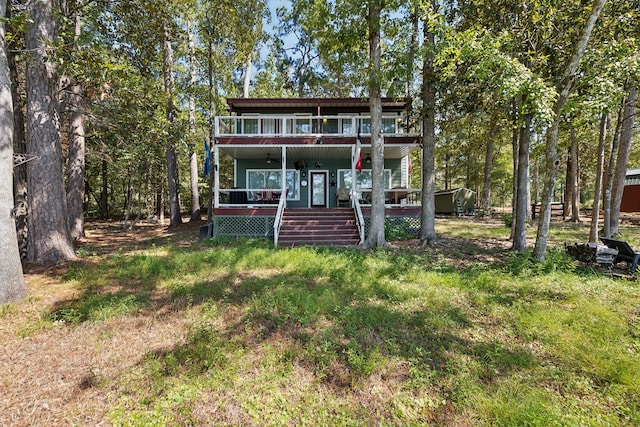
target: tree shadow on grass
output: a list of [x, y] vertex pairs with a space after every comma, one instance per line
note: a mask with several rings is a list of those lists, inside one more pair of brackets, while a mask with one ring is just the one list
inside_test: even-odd
[[[175, 384], [219, 376], [229, 376], [228, 384], [232, 384], [238, 358], [258, 358], [265, 346], [279, 349], [279, 363], [293, 365], [304, 370], [319, 383], [338, 393], [349, 393], [382, 372], [403, 388], [414, 389], [426, 385], [446, 395], [448, 377], [455, 377], [461, 361], [466, 360], [477, 366], [477, 378], [490, 384], [515, 370], [525, 369], [537, 363], [527, 348], [482, 334], [476, 340], [473, 308], [440, 297], [412, 302], [413, 295], [395, 283], [415, 264], [444, 273], [448, 268], [438, 264], [426, 254], [389, 255], [350, 250], [280, 250], [226, 246], [217, 250], [163, 248], [155, 254], [112, 257], [90, 271], [81, 268], [67, 273], [67, 280], [77, 280], [83, 292], [78, 298], [64, 302], [51, 313], [52, 319], [75, 323], [102, 320], [112, 316], [142, 313], [161, 319], [163, 314], [205, 305], [215, 308], [209, 311], [203, 307], [196, 323], [189, 325], [184, 340], [170, 347], [150, 350], [137, 362], [150, 383], [134, 393], [141, 405], [148, 405]], [[494, 304], [512, 304], [523, 295], [503, 296], [504, 288], [477, 280], [463, 285], [488, 293]], [[301, 268], [293, 271], [281, 268], [277, 257], [310, 257], [325, 256], [325, 263], [300, 262]], [[491, 274], [491, 269], [478, 267], [462, 273], [451, 267], [461, 281], [470, 281], [480, 273]], [[261, 271], [252, 271], [250, 267], [253, 259], [261, 259]], [[256, 369], [270, 369], [257, 359], [253, 362]], [[273, 262], [264, 260], [273, 256]]]
[[193, 300], [221, 302], [242, 308], [236, 317], [222, 330], [214, 331], [213, 326], [199, 325], [194, 330], [205, 330], [190, 335], [186, 343], [152, 356], [169, 376], [175, 375], [175, 366], [181, 360], [189, 360], [189, 368], [204, 372], [211, 367], [210, 351], [230, 351], [229, 345], [238, 346], [249, 352], [260, 345], [274, 341], [289, 345], [282, 352], [282, 358], [304, 367], [323, 383], [333, 387], [350, 388], [377, 372], [383, 370], [390, 360], [402, 360], [406, 370], [400, 374], [403, 382], [420, 372], [435, 381], [450, 374], [452, 354], [457, 358], [463, 356], [474, 360], [480, 365], [483, 379], [489, 381], [510, 371], [531, 366], [535, 357], [525, 348], [503, 344], [496, 340], [469, 340], [467, 331], [473, 326], [467, 312], [452, 303], [421, 306], [411, 309], [396, 306], [391, 301], [404, 299], [401, 295], [387, 295], [389, 299], [376, 299], [353, 292], [350, 286], [337, 283], [308, 283], [292, 278], [290, 274], [278, 274], [266, 280], [247, 280], [232, 287], [224, 286], [224, 280], [212, 283], [199, 283], [190, 288], [182, 288], [180, 297], [187, 297]]

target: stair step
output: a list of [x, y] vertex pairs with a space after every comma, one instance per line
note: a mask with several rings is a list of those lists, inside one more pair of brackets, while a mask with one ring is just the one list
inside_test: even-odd
[[317, 230], [329, 232], [333, 230], [341, 232], [351, 230], [357, 230], [356, 224], [347, 224], [341, 223], [339, 224], [282, 224], [281, 230], [298, 230], [302, 231], [307, 230]]
[[330, 233], [318, 230], [309, 231], [308, 229], [303, 231], [289, 231], [281, 232], [280, 235], [281, 238], [305, 238], [326, 240], [329, 239], [355, 238], [359, 238], [359, 233], [355, 231], [351, 231], [338, 233], [332, 232]]
[[279, 245], [286, 247], [315, 245], [320, 246], [354, 246], [360, 244], [360, 237], [353, 209], [349, 208], [325, 209], [285, 209], [279, 236]]

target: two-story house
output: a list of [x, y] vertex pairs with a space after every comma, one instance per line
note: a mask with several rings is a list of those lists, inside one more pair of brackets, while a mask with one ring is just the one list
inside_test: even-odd
[[[235, 98], [227, 100], [229, 115], [215, 117], [215, 143], [213, 149], [214, 196], [213, 235], [235, 237], [272, 237], [276, 245], [319, 244], [349, 245], [358, 243], [366, 236], [371, 201], [371, 145], [369, 104], [367, 99], [353, 98], [327, 99], [265, 99]], [[420, 148], [420, 134], [407, 132], [406, 121], [407, 101], [383, 98], [384, 170], [386, 213], [389, 221], [401, 221], [416, 229], [419, 224], [420, 206], [420, 185], [411, 182], [411, 153]], [[221, 188], [219, 164], [223, 154], [233, 159], [233, 188]]]

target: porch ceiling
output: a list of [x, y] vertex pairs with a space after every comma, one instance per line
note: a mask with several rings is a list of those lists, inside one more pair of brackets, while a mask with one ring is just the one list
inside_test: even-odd
[[[351, 145], [346, 146], [318, 145], [306, 145], [304, 146], [287, 146], [287, 159], [295, 161], [300, 159], [319, 158], [332, 159], [351, 158]], [[219, 150], [235, 159], [266, 159], [268, 155], [275, 160], [279, 160], [281, 156], [281, 150], [285, 147], [276, 145], [264, 146], [230, 146], [220, 145]], [[385, 145], [384, 152], [385, 158], [392, 159], [399, 159], [408, 155], [413, 151], [420, 147], [416, 145]], [[370, 145], [362, 145], [362, 156], [365, 157], [372, 152]]]

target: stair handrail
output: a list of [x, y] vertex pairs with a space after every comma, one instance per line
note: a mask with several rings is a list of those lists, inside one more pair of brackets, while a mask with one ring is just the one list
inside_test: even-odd
[[277, 247], [278, 245], [279, 235], [282, 223], [284, 212], [286, 205], [286, 196], [284, 197], [280, 197], [277, 210], [276, 215], [274, 222], [274, 246]]
[[354, 197], [355, 192], [352, 192], [352, 196], [351, 198], [353, 202], [353, 206], [356, 213], [356, 224], [358, 228], [360, 236], [360, 244], [364, 244], [365, 234], [365, 227], [364, 218], [358, 197]]

